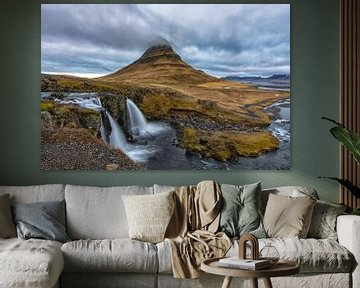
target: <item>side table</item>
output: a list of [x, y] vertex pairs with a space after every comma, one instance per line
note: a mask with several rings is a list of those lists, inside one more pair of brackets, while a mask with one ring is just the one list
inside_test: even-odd
[[263, 278], [264, 282], [266, 288], [272, 288], [270, 277], [274, 277], [287, 276], [299, 273], [300, 269], [299, 265], [294, 262], [286, 260], [280, 260], [275, 264], [268, 268], [259, 270], [249, 270], [233, 268], [224, 267], [220, 266], [218, 260], [222, 258], [211, 258], [203, 261], [201, 265], [201, 270], [208, 273], [213, 274], [225, 276], [222, 288], [229, 288], [233, 277], [250, 278], [252, 279], [253, 287], [258, 288], [258, 278]]

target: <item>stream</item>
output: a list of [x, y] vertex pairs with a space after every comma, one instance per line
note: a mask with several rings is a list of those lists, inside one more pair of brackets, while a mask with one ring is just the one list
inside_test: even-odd
[[[176, 145], [177, 142], [176, 131], [166, 123], [162, 122], [151, 122], [147, 121], [138, 107], [128, 98], [127, 106], [131, 124], [130, 130], [133, 132], [133, 142], [126, 139], [122, 129], [106, 110], [112, 129], [111, 135], [104, 135], [104, 131], [103, 127], [100, 128], [103, 139], [109, 146], [120, 149], [136, 162], [144, 165], [148, 170], [241, 170], [285, 170], [290, 168], [290, 100], [279, 101], [266, 108], [267, 112], [274, 115], [274, 119], [268, 129], [280, 142], [279, 148], [275, 151], [266, 153], [256, 157], [239, 157], [236, 161], [221, 162], [214, 159], [203, 159], [200, 154], [186, 153], [186, 150]], [[86, 108], [95, 110], [100, 112], [103, 108], [96, 92], [92, 93], [64, 93], [64, 96], [60, 99], [52, 97], [50, 92], [41, 92], [41, 99], [49, 98], [59, 103], [67, 104], [71, 103]]]

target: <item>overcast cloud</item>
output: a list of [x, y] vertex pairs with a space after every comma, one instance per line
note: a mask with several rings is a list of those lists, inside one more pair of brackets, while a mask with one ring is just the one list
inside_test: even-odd
[[151, 43], [160, 37], [167, 39], [182, 59], [191, 65], [214, 76], [238, 75], [245, 76], [253, 75], [266, 76], [282, 73], [290, 73], [290, 4], [221, 4], [214, 5], [192, 4], [188, 5], [180, 4], [93, 4], [41, 4], [41, 72], [72, 73], [85, 73], [108, 74], [128, 65], [139, 57]]

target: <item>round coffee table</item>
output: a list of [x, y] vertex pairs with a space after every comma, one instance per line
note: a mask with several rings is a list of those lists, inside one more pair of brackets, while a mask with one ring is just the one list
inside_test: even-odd
[[225, 277], [222, 288], [229, 288], [233, 277], [252, 278], [253, 288], [258, 288], [258, 278], [263, 278], [264, 282], [266, 288], [272, 288], [270, 277], [274, 277], [287, 276], [299, 273], [300, 271], [300, 266], [294, 262], [286, 260], [280, 260], [275, 264], [268, 268], [259, 270], [249, 270], [233, 268], [224, 267], [220, 266], [218, 260], [222, 258], [212, 258], [203, 261], [201, 265], [201, 270], [211, 274], [221, 275]]

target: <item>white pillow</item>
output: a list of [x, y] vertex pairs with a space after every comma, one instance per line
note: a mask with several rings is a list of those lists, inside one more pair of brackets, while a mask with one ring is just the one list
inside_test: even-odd
[[175, 205], [175, 202], [173, 196], [174, 191], [152, 195], [126, 195], [122, 196], [125, 208], [129, 229], [129, 238], [154, 243], [161, 242], [164, 238], [165, 233], [173, 213]]

